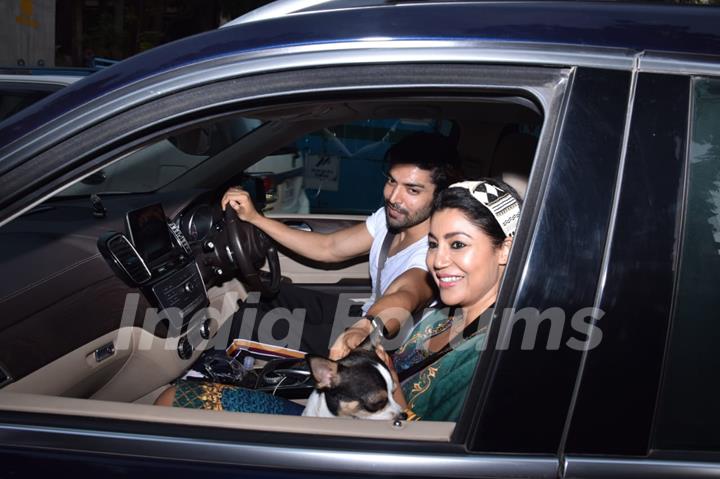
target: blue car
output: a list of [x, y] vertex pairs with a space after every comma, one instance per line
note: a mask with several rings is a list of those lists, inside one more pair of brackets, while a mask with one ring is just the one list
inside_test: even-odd
[[[22, 477], [39, 474], [115, 477], [476, 477], [481, 478], [720, 477], [720, 347], [720, 39], [720, 9], [707, 6], [639, 3], [331, 0], [275, 3], [224, 27], [150, 50], [85, 77], [0, 123], [0, 477]], [[273, 292], [281, 280], [306, 288], [365, 297], [371, 293], [366, 257], [337, 265], [318, 264], [278, 247], [254, 230], [225, 222], [219, 200], [229, 186], [244, 185], [265, 213], [299, 229], [325, 232], [359, 223], [382, 204], [384, 153], [391, 144], [418, 130], [441, 133], [457, 146], [466, 175], [502, 177], [524, 197], [524, 207], [487, 338], [458, 421], [355, 421], [154, 407], [153, 403], [170, 382], [186, 374], [206, 350], [217, 347], [235, 310], [251, 291]], [[153, 317], [158, 308], [175, 308], [179, 316]], [[192, 315], [199, 307], [218, 312], [211, 317]], [[524, 312], [506, 321], [503, 311]]]

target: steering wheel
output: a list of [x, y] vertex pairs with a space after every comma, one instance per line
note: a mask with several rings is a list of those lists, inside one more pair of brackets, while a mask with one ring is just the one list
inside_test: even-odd
[[[258, 291], [263, 296], [271, 296], [278, 293], [280, 285], [280, 266], [277, 248], [267, 235], [252, 225], [240, 219], [232, 208], [226, 207], [224, 214], [228, 242], [232, 255], [232, 260], [235, 266], [239, 270], [241, 278], [248, 287], [248, 291]], [[269, 266], [269, 276], [260, 271], [266, 260]]]

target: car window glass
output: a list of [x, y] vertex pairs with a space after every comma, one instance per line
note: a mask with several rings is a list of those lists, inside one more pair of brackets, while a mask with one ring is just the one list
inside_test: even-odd
[[717, 380], [717, 373], [720, 368], [720, 351], [716, 342], [720, 336], [720, 324], [716, 315], [720, 308], [720, 296], [717, 291], [720, 280], [720, 80], [703, 79], [695, 82], [688, 175], [686, 214], [673, 320], [663, 388], [656, 420], [655, 447], [659, 449], [694, 450], [720, 450], [720, 437], [717, 432], [720, 428], [720, 385]]
[[[303, 136], [291, 144], [258, 162], [245, 171], [248, 175], [262, 178], [268, 195], [268, 204], [266, 211], [273, 214], [296, 213], [353, 214], [369, 215], [382, 205], [381, 186], [385, 182], [384, 156], [389, 147], [407, 135], [417, 132], [437, 132], [447, 136], [452, 132], [453, 124], [450, 120], [424, 119], [367, 119], [324, 128]], [[358, 195], [360, 186], [367, 190]]]
[[0, 121], [1, 121], [25, 108], [47, 96], [60, 87], [55, 87], [51, 88], [44, 85], [36, 89], [29, 88], [25, 89], [19, 88], [13, 88], [7, 89], [1, 86], [0, 87], [2, 91], [0, 95]]
[[121, 159], [68, 188], [57, 196], [70, 196], [106, 193], [136, 193], [151, 192], [163, 187], [234, 143], [263, 123], [259, 120], [239, 117], [211, 122], [174, 134], [134, 151]]

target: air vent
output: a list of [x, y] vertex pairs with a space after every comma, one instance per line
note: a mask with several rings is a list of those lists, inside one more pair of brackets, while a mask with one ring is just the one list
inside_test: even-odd
[[146, 282], [151, 278], [151, 274], [147, 266], [141, 257], [129, 241], [124, 235], [118, 234], [107, 240], [107, 248], [115, 261], [135, 284], [142, 284]]

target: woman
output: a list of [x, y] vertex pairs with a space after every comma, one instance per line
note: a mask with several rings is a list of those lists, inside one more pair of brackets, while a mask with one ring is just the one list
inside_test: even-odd
[[458, 182], [440, 193], [435, 202], [430, 227], [427, 266], [438, 287], [442, 303], [454, 307], [437, 310], [422, 319], [413, 329], [408, 339], [390, 358], [383, 352], [379, 353], [389, 366], [399, 387], [395, 389], [395, 400], [407, 410], [409, 420], [437, 420], [454, 421], [458, 417], [481, 350], [484, 349], [487, 329], [518, 221], [520, 210], [520, 203], [515, 193], [508, 185], [492, 180]]
[[[454, 307], [436, 310], [425, 317], [414, 327], [408, 338], [392, 357], [379, 348], [378, 353], [390, 369], [397, 386], [394, 393], [396, 401], [407, 408], [409, 419], [443, 420], [452, 421], [457, 419], [481, 349], [484, 345], [488, 325], [519, 217], [520, 204], [514, 191], [504, 183], [487, 179], [457, 183], [440, 193], [434, 203], [430, 226], [427, 266], [439, 289], [441, 302]], [[156, 403], [186, 407], [283, 414], [301, 414], [302, 408], [297, 404], [256, 391], [222, 385], [181, 381], [176, 388], [171, 388], [163, 393]]]

